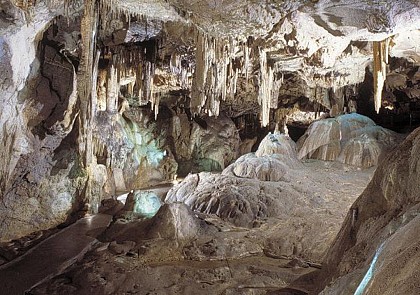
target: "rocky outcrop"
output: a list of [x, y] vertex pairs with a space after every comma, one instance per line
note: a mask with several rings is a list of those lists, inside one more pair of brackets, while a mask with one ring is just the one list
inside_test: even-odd
[[417, 129], [396, 149], [386, 157], [377, 169], [371, 182], [349, 211], [342, 228], [333, 245], [329, 250], [325, 262], [326, 266], [322, 274], [325, 284], [329, 284], [321, 294], [353, 294], [357, 288], [360, 294], [410, 294], [418, 294], [420, 288], [418, 284], [419, 266], [419, 254], [418, 247], [419, 239], [418, 230], [420, 225], [418, 188], [420, 184], [419, 170], [420, 158], [420, 129]]
[[[2, 10], [0, 25], [0, 70], [2, 74], [0, 81], [0, 104], [2, 111], [0, 118], [1, 127], [0, 138], [3, 144], [0, 154], [0, 240], [9, 240], [39, 230], [53, 227], [70, 219], [70, 213], [81, 210], [86, 210], [82, 197], [86, 178], [75, 147], [76, 137], [74, 118], [76, 114], [74, 107], [75, 99], [75, 72], [71, 63], [54, 48], [44, 45], [38, 47], [42, 34], [55, 16], [63, 12], [62, 7], [51, 9], [43, 2], [37, 3], [31, 18], [24, 19], [24, 14], [8, 3], [1, 2]], [[92, 181], [100, 186], [103, 181], [100, 167], [98, 168], [98, 177]], [[40, 53], [36, 48], [41, 48]]]
[[179, 242], [183, 242], [191, 240], [196, 237], [200, 232], [204, 230], [206, 226], [205, 223], [196, 217], [189, 207], [182, 203], [174, 203], [170, 204], [164, 204], [151, 221], [147, 235], [150, 238], [160, 238], [172, 240]]
[[109, 195], [115, 194], [115, 191], [124, 191], [128, 189], [137, 189], [152, 186], [163, 182], [167, 182], [172, 180], [177, 172], [178, 165], [173, 156], [167, 142], [166, 138], [150, 115], [149, 111], [136, 108], [125, 111], [123, 116], [119, 114], [110, 115], [106, 113], [102, 113], [98, 115], [98, 121], [102, 123], [94, 130], [94, 140], [96, 157], [100, 163], [106, 164], [108, 168], [108, 180], [105, 190]]
[[313, 122], [308, 129], [298, 142], [298, 147], [299, 151], [298, 156], [300, 159], [307, 158], [318, 159], [330, 161], [336, 161], [355, 166], [365, 168], [377, 165], [381, 155], [385, 153], [391, 149], [399, 142], [401, 137], [394, 132], [378, 126], [369, 118], [358, 114], [353, 113], [333, 118], [325, 119]]

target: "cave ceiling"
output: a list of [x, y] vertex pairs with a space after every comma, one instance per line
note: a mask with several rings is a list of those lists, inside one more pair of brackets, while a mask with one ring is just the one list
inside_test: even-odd
[[[318, 1], [291, 1], [183, 0], [116, 0], [104, 1], [97, 6], [105, 23], [102, 33], [102, 41], [105, 46], [113, 46], [164, 37], [161, 56], [177, 54], [179, 66], [182, 62], [193, 81], [175, 81], [163, 73], [171, 67], [167, 65], [156, 68], [154, 91], [167, 92], [182, 88], [191, 90], [191, 108], [195, 114], [204, 112], [214, 115], [227, 106], [239, 109], [237, 113], [242, 113], [244, 104], [253, 105], [257, 102], [262, 113], [263, 126], [268, 123], [268, 111], [282, 104], [282, 99], [292, 96], [299, 97], [306, 96], [328, 108], [332, 105], [319, 94], [329, 89], [336, 90], [346, 86], [356, 85], [364, 81], [367, 67], [373, 72], [376, 111], [381, 108], [381, 94], [385, 84], [388, 56], [407, 60], [414, 67], [418, 67], [420, 60], [420, 2], [411, 0], [389, 1], [324, 0]], [[285, 75], [299, 81], [295, 94], [282, 86]], [[15, 1], [15, 5], [27, 10], [32, 1]], [[51, 8], [57, 6], [58, 1], [50, 0], [46, 4]], [[154, 104], [158, 104], [160, 100], [148, 99]], [[219, 86], [221, 80], [226, 81], [226, 85]], [[251, 87], [243, 84], [253, 84]]]

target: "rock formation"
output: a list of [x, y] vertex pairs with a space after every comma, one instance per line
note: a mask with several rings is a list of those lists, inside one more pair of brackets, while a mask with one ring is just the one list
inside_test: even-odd
[[246, 154], [237, 159], [234, 163], [227, 167], [222, 173], [222, 175], [228, 175], [245, 178], [257, 179], [263, 181], [278, 181], [287, 179], [287, 171], [291, 168], [296, 168], [301, 163], [297, 160], [296, 149], [296, 144], [291, 140], [289, 136], [276, 132], [273, 134], [269, 133], [262, 141], [255, 153]]
[[337, 161], [358, 167], [365, 168], [377, 165], [381, 155], [394, 147], [399, 142], [400, 138], [396, 133], [376, 125], [372, 120], [364, 116], [354, 113], [339, 116], [335, 118], [331, 118], [317, 121], [311, 124], [305, 134], [299, 139], [298, 143], [299, 151], [298, 156], [300, 159], [305, 158], [310, 158], [331, 161]]
[[[251, 228], [257, 228], [269, 220], [275, 219], [265, 231], [272, 232], [272, 236], [268, 235], [268, 240], [274, 239], [280, 250], [274, 250], [279, 256], [283, 255], [288, 256], [298, 252], [307, 259], [314, 261], [319, 260], [333, 236], [335, 226], [330, 223], [332, 217], [325, 218], [322, 224], [314, 225], [315, 220], [325, 213], [326, 200], [333, 202], [334, 196], [329, 197], [330, 192], [313, 188], [317, 186], [317, 172], [321, 179], [325, 179], [324, 172], [312, 170], [316, 167], [297, 161], [295, 145], [288, 136], [277, 133], [266, 136], [255, 154], [246, 154], [224, 170], [222, 174], [202, 173], [188, 175], [184, 180], [169, 191], [164, 202], [169, 203], [183, 202], [194, 211], [208, 215], [214, 215], [238, 227]], [[280, 221], [284, 225], [278, 228], [275, 224]], [[296, 232], [289, 232], [290, 228], [296, 227]]]
[[[226, 143], [224, 151], [209, 147], [217, 144], [210, 141], [199, 127], [190, 127], [191, 143], [181, 140], [176, 118], [181, 110], [191, 120], [199, 121], [207, 115], [216, 116], [226, 113], [232, 118], [259, 114], [263, 126], [273, 124], [272, 110], [279, 108], [313, 108], [313, 112], [326, 109], [338, 114], [354, 107], [354, 102], [368, 100], [357, 97], [357, 84], [366, 80], [366, 68], [372, 67], [374, 81], [366, 83], [375, 94], [376, 111], [382, 105], [412, 115], [413, 104], [418, 97], [417, 52], [410, 38], [419, 34], [419, 8], [410, 1], [364, 3], [344, 2], [338, 6], [334, 1], [303, 2], [287, 1], [270, 5], [233, 3], [215, 7], [209, 1], [199, 1], [193, 5], [182, 0], [160, 1], [64, 1], [11, 1], [2, 0], [0, 68], [4, 74], [1, 81], [2, 131], [1, 136], [4, 146], [1, 165], [2, 216], [6, 216], [1, 222], [2, 231], [9, 232], [1, 238], [8, 239], [29, 233], [32, 227], [43, 229], [65, 221], [68, 215], [84, 212], [86, 206], [94, 212], [103, 198], [120, 190], [135, 188], [170, 180], [179, 172], [223, 170], [237, 157], [238, 138], [232, 127], [216, 126], [221, 120], [204, 119], [220, 134], [220, 140]], [[360, 138], [351, 142], [339, 158], [344, 162], [364, 166], [376, 163], [378, 148], [369, 139]], [[61, 213], [47, 221], [39, 215], [36, 224], [25, 217], [42, 207], [48, 208], [53, 196], [46, 197], [44, 191], [56, 191], [61, 185], [47, 175], [71, 179], [64, 187]], [[163, 129], [144, 124], [127, 107], [148, 109], [150, 118], [159, 117], [159, 110], [167, 108], [172, 112], [174, 133], [170, 132], [173, 141], [157, 134]], [[353, 149], [365, 150], [369, 156], [366, 160], [354, 159], [349, 155]], [[23, 202], [24, 212], [17, 214], [12, 208], [16, 202]], [[58, 163], [59, 151], [67, 155]], [[78, 177], [68, 177], [71, 169]], [[41, 193], [42, 181], [48, 184]], [[415, 65], [404, 64], [404, 59]], [[138, 135], [144, 139], [140, 145]], [[27, 191], [22, 199], [22, 190]]]

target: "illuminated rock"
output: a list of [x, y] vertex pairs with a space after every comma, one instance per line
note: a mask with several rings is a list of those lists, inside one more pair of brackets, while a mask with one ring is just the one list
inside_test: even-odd
[[372, 120], [367, 117], [354, 113], [313, 122], [303, 136], [299, 139], [298, 144], [299, 151], [298, 156], [300, 159], [309, 158], [331, 161], [339, 161], [343, 163], [360, 167], [366, 168], [377, 165], [380, 157], [384, 153], [388, 151], [398, 143], [401, 137], [394, 132], [376, 125]]
[[135, 204], [133, 210], [136, 213], [142, 215], [140, 216], [150, 217], [154, 216], [158, 211], [162, 204], [160, 198], [155, 193], [148, 191], [139, 191], [135, 193]]
[[237, 159], [234, 163], [227, 167], [222, 173], [224, 175], [229, 175], [239, 177], [257, 179], [263, 181], [275, 181], [286, 180], [287, 170], [291, 167], [299, 167], [299, 161], [297, 160], [296, 149], [296, 145], [289, 136], [275, 132], [274, 134], [270, 133], [263, 139], [259, 146], [258, 150], [254, 153], [246, 154]]
[[320, 279], [320, 294], [355, 294], [356, 289], [363, 292], [363, 285], [367, 294], [417, 294], [419, 290], [417, 278], [420, 272], [419, 264], [420, 252], [416, 250], [420, 241], [419, 231], [420, 227], [420, 219], [418, 214], [420, 210], [418, 189], [420, 184], [420, 177], [418, 172], [420, 160], [420, 129], [417, 129], [409, 136], [380, 163], [370, 183], [361, 195], [352, 206], [334, 243], [327, 253]]

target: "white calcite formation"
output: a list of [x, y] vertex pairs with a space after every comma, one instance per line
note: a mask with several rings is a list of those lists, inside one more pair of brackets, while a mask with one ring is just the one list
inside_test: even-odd
[[[264, 232], [260, 239], [267, 254], [276, 257], [289, 257], [295, 255], [314, 261], [320, 261], [327, 247], [333, 240], [340, 223], [341, 216], [339, 212], [349, 196], [358, 186], [347, 187], [345, 177], [354, 178], [358, 172], [364, 175], [363, 171], [355, 172], [348, 168], [337, 168], [338, 164], [318, 162], [306, 163], [291, 167], [284, 163], [275, 153], [269, 156], [257, 157], [253, 155], [245, 155], [221, 174], [202, 172], [198, 174], [190, 174], [180, 183], [174, 186], [168, 193], [164, 201], [169, 204], [181, 202], [185, 204], [198, 214], [204, 214], [209, 220], [222, 219], [224, 226], [220, 229], [241, 228], [247, 231]], [[235, 175], [234, 169], [240, 167], [239, 171], [242, 175]], [[325, 171], [335, 171], [333, 177]], [[272, 165], [266, 170], [264, 165]]]
[[295, 168], [300, 167], [300, 163], [297, 159], [296, 145], [290, 137], [275, 131], [275, 134], [270, 133], [263, 139], [255, 153], [246, 154], [237, 159], [236, 161], [225, 169], [222, 174], [245, 178], [257, 179], [263, 181], [278, 181], [287, 179], [287, 171], [291, 168]]
[[299, 139], [298, 144], [299, 151], [298, 156], [301, 159], [308, 158], [325, 160], [330, 161], [338, 161], [347, 164], [365, 168], [377, 165], [380, 158], [381, 154], [388, 151], [398, 143], [401, 137], [394, 132], [378, 126], [370, 118], [354, 113], [313, 122], [303, 136]]

